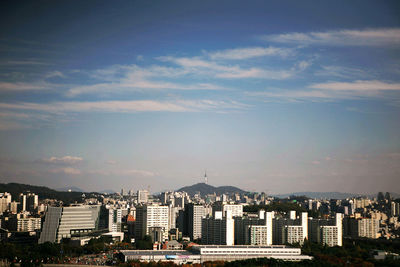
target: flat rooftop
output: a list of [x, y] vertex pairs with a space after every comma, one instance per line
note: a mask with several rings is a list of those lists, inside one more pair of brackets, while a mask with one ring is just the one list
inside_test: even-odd
[[237, 248], [242, 248], [257, 249], [257, 248], [261, 249], [265, 249], [272, 248], [270, 249], [283, 248], [293, 248], [291, 247], [287, 247], [284, 245], [278, 245], [266, 246], [248, 245], [235, 245], [231, 246], [225, 245], [194, 245], [193, 248], [221, 248], [225, 249], [230, 248], [232, 249]]
[[193, 253], [188, 252], [190, 251], [182, 250], [121, 250], [121, 254], [122, 252], [125, 256], [144, 255], [193, 255]]

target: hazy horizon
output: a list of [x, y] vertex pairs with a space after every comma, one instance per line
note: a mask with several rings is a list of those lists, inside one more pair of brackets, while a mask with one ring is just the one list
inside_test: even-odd
[[192, 185], [202, 181], [205, 169], [211, 185], [232, 185], [245, 190], [281, 194], [310, 191], [319, 192], [345, 192], [363, 194], [382, 192], [400, 192], [400, 5], [397, 1], [250, 1], [143, 1], [116, 2], [102, 1], [41, 1], [25, 2], [3, 1], [0, 6], [0, 182], [16, 182], [59, 188], [72, 185], [90, 191], [151, 188], [152, 192]]

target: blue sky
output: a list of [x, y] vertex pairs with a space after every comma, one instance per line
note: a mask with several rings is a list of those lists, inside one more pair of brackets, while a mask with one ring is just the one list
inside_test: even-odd
[[400, 15], [400, 5], [394, 1], [263, 1], [41, 1], [2, 1], [0, 12], [0, 181], [29, 183], [54, 187], [77, 186], [87, 190], [151, 188], [153, 192], [168, 189], [175, 189], [201, 181], [205, 168], [212, 185], [234, 185], [244, 189], [277, 193], [301, 191], [337, 191], [363, 193], [382, 191], [400, 192]]

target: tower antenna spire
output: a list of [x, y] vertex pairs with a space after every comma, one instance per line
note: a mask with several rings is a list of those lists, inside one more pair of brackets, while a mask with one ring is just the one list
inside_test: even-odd
[[207, 174], [205, 169], [204, 180], [205, 180], [205, 184], [208, 184], [208, 179]]

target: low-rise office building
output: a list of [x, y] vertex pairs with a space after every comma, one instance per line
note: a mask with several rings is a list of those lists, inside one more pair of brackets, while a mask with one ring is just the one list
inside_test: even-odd
[[237, 246], [215, 245], [197, 245], [192, 247], [192, 251], [178, 250], [159, 250], [155, 251], [145, 250], [121, 250], [121, 259], [125, 261], [134, 260], [138, 260], [144, 262], [157, 261], [171, 261], [177, 264], [202, 263], [212, 261], [228, 261], [243, 260], [255, 258], [271, 258], [289, 261], [313, 260], [311, 256], [301, 255], [301, 248], [293, 248], [282, 245], [268, 246], [251, 246], [243, 245]]

